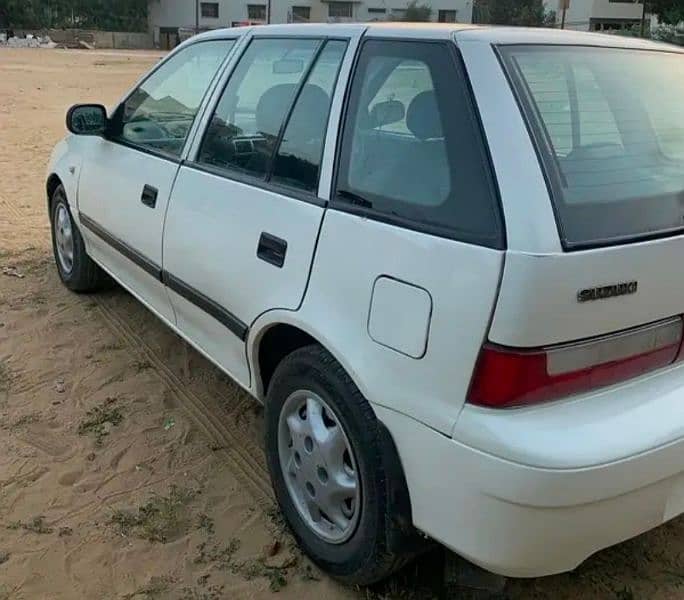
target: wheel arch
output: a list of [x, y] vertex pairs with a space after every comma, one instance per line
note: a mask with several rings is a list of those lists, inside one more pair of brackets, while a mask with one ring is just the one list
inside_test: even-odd
[[[253, 375], [253, 381], [252, 392], [259, 401], [264, 403], [270, 379], [277, 365], [288, 354], [301, 347], [311, 344], [318, 344], [331, 354], [343, 367], [363, 394], [368, 397], [367, 391], [349, 362], [336, 349], [334, 344], [320, 331], [300, 319], [296, 312], [287, 310], [272, 310], [260, 316], [250, 327], [247, 343], [247, 355]], [[273, 362], [262, 364], [261, 359], [269, 356]], [[285, 339], [285, 345], [281, 345]]]
[[53, 172], [48, 177], [46, 181], [47, 206], [48, 212], [51, 219], [52, 209], [52, 197], [56, 189], [61, 185], [63, 185], [61, 178], [57, 174]]
[[271, 311], [261, 317], [250, 329], [247, 345], [247, 351], [253, 375], [253, 392], [260, 402], [265, 402], [269, 382], [277, 366], [288, 354], [301, 347], [311, 344], [318, 344], [333, 356], [342, 366], [368, 401], [377, 419], [379, 436], [385, 471], [387, 475], [386, 486], [387, 494], [396, 510], [393, 516], [396, 527], [387, 529], [398, 533], [387, 542], [397, 549], [410, 542], [413, 546], [417, 543], [413, 524], [410, 494], [402, 462], [393, 436], [388, 428], [379, 417], [358, 378], [358, 374], [354, 373], [349, 364], [335, 349], [333, 345], [321, 334], [299, 319], [294, 311]]

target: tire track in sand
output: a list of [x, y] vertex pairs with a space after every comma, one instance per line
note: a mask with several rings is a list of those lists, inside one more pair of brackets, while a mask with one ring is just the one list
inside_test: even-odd
[[0, 207], [5, 211], [11, 216], [18, 220], [27, 218], [25, 212], [20, 209], [14, 201], [13, 203], [10, 199], [0, 196]]
[[263, 452], [258, 443], [251, 437], [244, 434], [233, 422], [231, 417], [210, 398], [202, 398], [180, 380], [180, 379], [146, 342], [144, 338], [137, 334], [115, 310], [108, 306], [104, 298], [97, 298], [98, 311], [112, 332], [118, 337], [136, 354], [150, 362], [161, 380], [179, 399], [182, 407], [191, 419], [206, 436], [217, 454], [223, 458], [241, 483], [243, 483], [254, 499], [264, 511], [268, 511], [274, 505], [274, 498], [268, 474], [264, 464], [257, 457], [263, 457]]

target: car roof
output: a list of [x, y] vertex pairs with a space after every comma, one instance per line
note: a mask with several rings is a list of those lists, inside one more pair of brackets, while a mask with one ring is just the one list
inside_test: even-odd
[[423, 39], [448, 39], [453, 37], [457, 42], [469, 41], [500, 45], [525, 44], [548, 44], [666, 50], [684, 54], [684, 48], [678, 46], [636, 38], [607, 34], [548, 28], [536, 28], [448, 23], [366, 22], [364, 23], [328, 23], [282, 24], [251, 26], [212, 30], [190, 39], [197, 41], [238, 36], [250, 32], [258, 36], [299, 35], [303, 36], [322, 35], [328, 36], [357, 34], [364, 31], [366, 37], [381, 37]]
[[684, 48], [674, 45], [639, 38], [593, 32], [548, 28], [537, 28], [502, 26], [482, 26], [460, 31], [455, 36], [457, 41], [478, 40], [486, 43], [502, 45], [523, 44], [549, 44], [627, 48], [661, 50], [671, 50], [677, 52], [684, 53]]

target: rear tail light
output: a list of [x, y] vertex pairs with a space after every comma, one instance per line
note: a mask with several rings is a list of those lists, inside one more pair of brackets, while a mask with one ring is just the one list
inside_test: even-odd
[[682, 319], [678, 317], [635, 329], [580, 342], [532, 350], [508, 348], [487, 343], [483, 346], [471, 384], [468, 400], [471, 404], [496, 408], [501, 408], [539, 403], [613, 384], [671, 364], [678, 359], [682, 342]]

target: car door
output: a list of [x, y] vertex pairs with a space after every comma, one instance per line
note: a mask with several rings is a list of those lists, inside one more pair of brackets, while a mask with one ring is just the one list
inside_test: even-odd
[[170, 201], [164, 237], [164, 272], [179, 329], [243, 385], [248, 386], [250, 379], [244, 344], [250, 323], [263, 312], [273, 308], [296, 309], [302, 300], [324, 210], [324, 201], [318, 197], [319, 175], [333, 94], [349, 42], [345, 39], [325, 39], [321, 37], [270, 37], [263, 35], [252, 38], [217, 97], [212, 111], [208, 113], [206, 130], [181, 168]]
[[385, 30], [371, 30], [365, 36], [350, 85], [331, 198], [320, 233], [314, 264], [299, 318], [315, 326], [318, 338], [334, 341], [334, 352], [371, 402], [407, 414], [448, 435], [464, 402], [472, 372], [492, 315], [502, 270], [505, 242], [493, 176], [477, 118], [455, 44], [450, 40], [387, 39]]
[[234, 39], [217, 39], [193, 43], [174, 53], [148, 76], [118, 107], [110, 119], [106, 136], [92, 139], [83, 162], [80, 179], [78, 204], [80, 221], [90, 254], [144, 302], [169, 321], [174, 322], [174, 315], [161, 279], [162, 249], [162, 233], [167, 203], [179, 166], [184, 146], [193, 126], [194, 119], [215, 75], [235, 43]]

